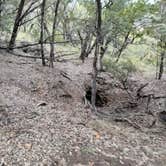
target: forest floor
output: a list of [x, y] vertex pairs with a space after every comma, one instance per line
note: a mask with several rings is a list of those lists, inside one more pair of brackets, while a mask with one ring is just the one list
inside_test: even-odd
[[[139, 75], [132, 76], [129, 80], [128, 90], [123, 89], [119, 81], [114, 78], [107, 72], [100, 74], [98, 80], [98, 109], [100, 113], [97, 115], [91, 113], [90, 107], [85, 96], [88, 98], [88, 88], [90, 87], [91, 73], [91, 60], [87, 61], [83, 64], [77, 60], [56, 62], [53, 70], [48, 67], [42, 67], [39, 60], [35, 61], [29, 58], [18, 57], [1, 50], [0, 55], [0, 161], [1, 165], [14, 166], [36, 166], [40, 165], [51, 166], [129, 166], [166, 166], [166, 124], [162, 123], [159, 118], [159, 112], [166, 111], [166, 100], [164, 97], [166, 94], [166, 80], [159, 81], [153, 80], [147, 80]], [[149, 84], [141, 89], [141, 95], [145, 96], [136, 101], [136, 93], [141, 86], [148, 82]], [[149, 95], [154, 98], [148, 98]]]

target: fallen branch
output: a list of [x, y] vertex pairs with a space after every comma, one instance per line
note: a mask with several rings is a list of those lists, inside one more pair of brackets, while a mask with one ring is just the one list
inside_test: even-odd
[[[34, 56], [24, 55], [13, 52], [8, 52], [11, 54], [18, 57], [28, 58], [33, 59], [41, 59], [41, 57], [39, 56]], [[46, 60], [49, 60], [47, 59], [49, 58], [45, 57]]]
[[144, 89], [147, 85], [148, 87], [149, 83], [147, 83], [143, 85], [137, 90], [137, 100], [141, 98], [141, 94], [140, 94], [143, 88]]
[[[40, 42], [35, 42], [37, 43], [31, 43], [19, 46], [16, 46], [12, 48], [14, 49], [22, 49], [23, 48], [35, 46], [41, 44]], [[53, 42], [53, 44], [60, 44], [69, 43], [72, 41], [61, 41], [57, 42]], [[6, 47], [0, 46], [0, 49], [8, 49], [8, 47]], [[50, 44], [50, 42], [43, 42], [43, 44]], [[79, 41], [77, 40], [72, 40], [75, 41]]]
[[126, 118], [115, 118], [114, 120], [117, 122], [126, 122], [130, 125], [136, 129], [138, 129], [142, 131], [141, 125], [140, 127], [136, 122], [133, 122]]
[[69, 78], [68, 74], [62, 71], [59, 73], [64, 77], [71, 81], [72, 81], [70, 77]]
[[150, 98], [155, 100], [160, 99], [165, 99], [166, 97], [166, 96], [155, 96], [155, 94], [146, 94], [144, 95], [140, 95], [139, 98]]
[[162, 99], [166, 98], [166, 96], [153, 96], [153, 99]]

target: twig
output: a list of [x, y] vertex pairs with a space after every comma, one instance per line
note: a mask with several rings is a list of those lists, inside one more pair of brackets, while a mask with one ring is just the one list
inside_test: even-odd
[[62, 71], [59, 73], [64, 77], [71, 81], [72, 81], [70, 77], [69, 78], [68, 74]]

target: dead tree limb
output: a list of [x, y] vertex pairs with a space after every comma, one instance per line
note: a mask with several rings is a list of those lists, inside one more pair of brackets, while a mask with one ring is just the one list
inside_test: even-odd
[[144, 84], [138, 89], [136, 95], [137, 93], [137, 99], [138, 101], [141, 97], [141, 94], [140, 94], [143, 89], [147, 86], [149, 85], [149, 83], [145, 83], [147, 84]]

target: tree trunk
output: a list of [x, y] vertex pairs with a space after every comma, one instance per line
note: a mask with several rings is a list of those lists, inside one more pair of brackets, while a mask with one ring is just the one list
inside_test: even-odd
[[127, 46], [128, 45], [127, 41], [128, 41], [130, 33], [130, 31], [128, 31], [128, 33], [126, 35], [123, 43], [117, 54], [116, 64], [117, 62], [118, 64], [118, 62], [123, 51]]
[[90, 31], [86, 32], [86, 36], [83, 38], [81, 35], [80, 31], [77, 32], [80, 39], [81, 46], [81, 50], [80, 57], [78, 57], [82, 60], [83, 64], [86, 57], [87, 58], [94, 48], [96, 44], [95, 42], [93, 43], [92, 44], [93, 36]]
[[86, 53], [87, 51], [86, 56], [87, 58], [89, 55], [89, 53], [90, 55], [95, 46], [95, 42], [93, 42], [93, 35], [90, 35], [90, 38], [88, 44], [87, 50]]
[[67, 40], [67, 28], [66, 23], [63, 23], [63, 39], [64, 41]]
[[158, 79], [161, 80], [164, 70], [164, 60], [165, 52], [163, 51], [160, 56], [160, 62], [159, 71], [159, 75]]
[[103, 62], [102, 61], [105, 54], [108, 48], [108, 46], [111, 41], [112, 40], [108, 38], [107, 37], [105, 42], [106, 43], [102, 42], [103, 44], [102, 48], [101, 46], [99, 61], [99, 69], [100, 71], [104, 71], [103, 66]]
[[1, 24], [2, 12], [2, 8], [3, 0], [0, 0], [0, 26]]
[[44, 48], [43, 42], [44, 34], [44, 22], [45, 12], [45, 8], [46, 0], [43, 0], [41, 8], [41, 26], [40, 39], [41, 51], [42, 65], [45, 66], [46, 65], [45, 61]]
[[[159, 74], [158, 79], [160, 80], [161, 79], [164, 72], [164, 62], [166, 51], [165, 52], [166, 48], [166, 39], [164, 38], [165, 36], [163, 33], [163, 37], [162, 35], [160, 39], [161, 45], [161, 50], [160, 59], [159, 70]], [[161, 1], [160, 4], [160, 13], [162, 18], [165, 18], [166, 10], [166, 2], [165, 1]]]
[[60, 2], [60, 0], [57, 0], [55, 7], [54, 18], [52, 30], [52, 33], [50, 45], [51, 49], [50, 47], [50, 67], [53, 68], [54, 54], [54, 45], [55, 35], [55, 31], [57, 20], [58, 10]]
[[102, 47], [100, 52], [99, 63], [99, 69], [100, 71], [104, 71], [103, 66], [103, 62], [102, 61], [106, 51], [108, 47], [107, 46], [104, 48]]
[[5, 0], [0, 0], [0, 23], [2, 20], [1, 21], [2, 18], [2, 14], [3, 8], [5, 4]]
[[97, 111], [96, 108], [96, 100], [97, 84], [97, 76], [98, 74], [97, 63], [100, 50], [101, 38], [101, 31], [102, 17], [101, 19], [102, 7], [101, 0], [96, 0], [96, 40], [95, 53], [93, 63], [93, 70], [92, 85], [92, 93], [91, 97], [92, 111], [96, 112]]
[[15, 44], [16, 39], [19, 26], [20, 22], [20, 20], [24, 6], [25, 2], [25, 0], [21, 0], [19, 5], [17, 14], [14, 25], [12, 34], [9, 44], [8, 48], [9, 50], [13, 50], [13, 48]]
[[83, 63], [85, 59], [86, 56], [87, 58], [87, 48], [88, 38], [86, 35], [86, 37], [81, 44], [81, 51], [80, 58], [82, 61]]

